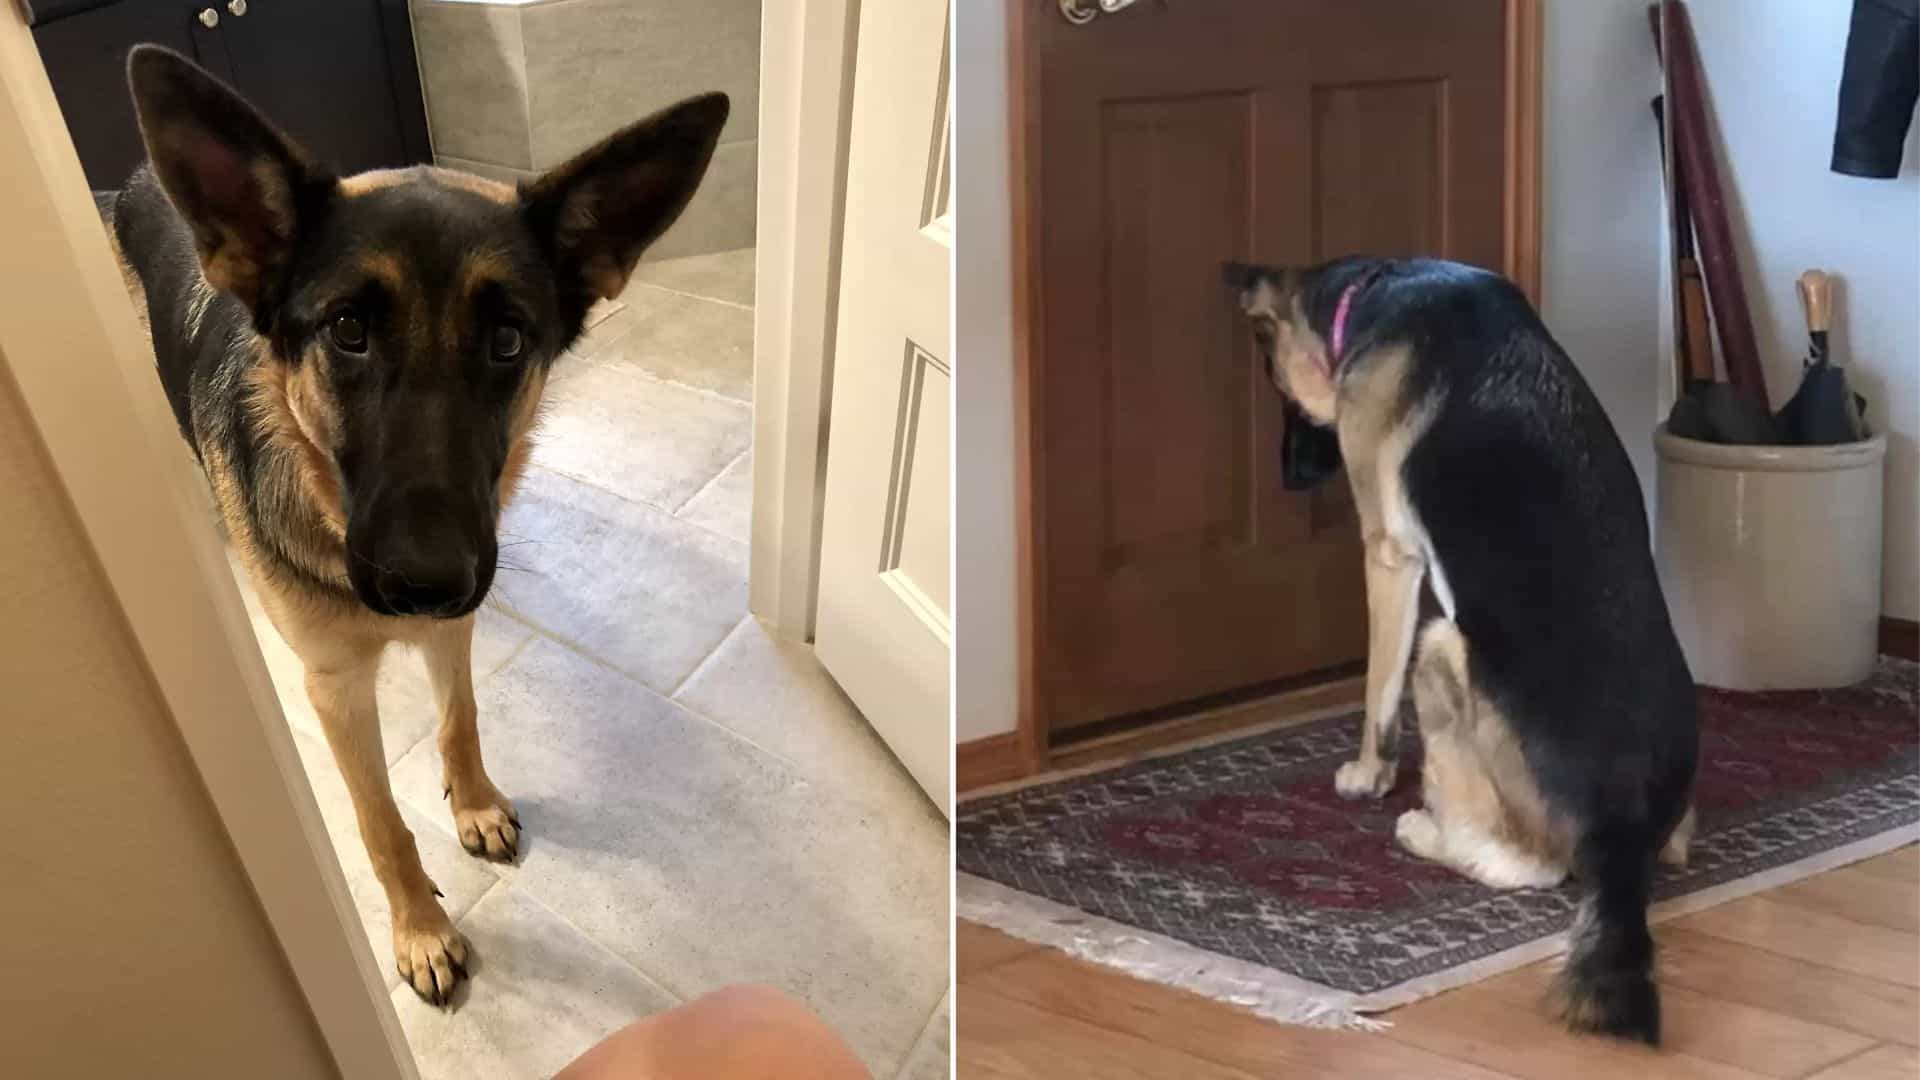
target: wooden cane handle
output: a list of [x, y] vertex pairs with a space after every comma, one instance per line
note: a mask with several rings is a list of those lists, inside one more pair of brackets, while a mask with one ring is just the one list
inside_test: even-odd
[[1831, 280], [1825, 272], [1817, 269], [1805, 271], [1798, 279], [1798, 290], [1804, 308], [1809, 331], [1819, 333], [1828, 331], [1831, 325], [1832, 305]]

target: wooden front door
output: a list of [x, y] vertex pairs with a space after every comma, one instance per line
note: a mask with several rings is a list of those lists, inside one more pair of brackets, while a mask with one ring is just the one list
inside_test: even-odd
[[1028, 370], [1034, 567], [1036, 706], [1043, 731], [1064, 730], [1312, 673], [1364, 658], [1367, 619], [1357, 526], [1344, 477], [1308, 494], [1280, 486], [1281, 401], [1261, 375], [1250, 333], [1218, 271], [1227, 258], [1297, 266], [1349, 253], [1437, 255], [1511, 271], [1509, 101], [1511, 0], [1147, 0], [1077, 25], [1062, 15], [1060, 0], [1024, 2], [1023, 80], [1030, 361]]

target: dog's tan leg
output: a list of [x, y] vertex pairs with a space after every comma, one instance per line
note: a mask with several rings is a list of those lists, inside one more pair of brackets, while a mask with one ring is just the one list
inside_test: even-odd
[[1344, 798], [1382, 797], [1394, 787], [1397, 770], [1396, 747], [1399, 710], [1407, 666], [1412, 649], [1424, 563], [1417, 551], [1381, 531], [1367, 537], [1365, 575], [1369, 620], [1369, 644], [1367, 661], [1365, 711], [1359, 757], [1340, 766], [1335, 778], [1336, 790]]
[[438, 740], [443, 762], [444, 791], [450, 801], [460, 842], [470, 853], [498, 860], [511, 860], [517, 852], [521, 826], [511, 802], [497, 790], [483, 768], [471, 671], [471, 642], [475, 620], [470, 616], [436, 625], [422, 643], [440, 712]]
[[437, 1004], [447, 1001], [458, 978], [464, 975], [468, 946], [436, 899], [438, 891], [421, 866], [413, 836], [400, 815], [390, 787], [378, 719], [375, 688], [382, 642], [330, 649], [323, 655], [305, 654], [307, 690], [352, 799], [362, 838], [376, 875], [389, 900], [396, 967], [402, 977], [422, 997]]

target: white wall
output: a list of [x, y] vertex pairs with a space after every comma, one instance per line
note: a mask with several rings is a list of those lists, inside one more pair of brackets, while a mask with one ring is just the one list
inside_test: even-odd
[[956, 739], [965, 742], [1014, 729], [1017, 703], [1011, 239], [1005, 3], [977, 2], [962, 5], [956, 32], [956, 74], [963, 89], [955, 104], [956, 355], [965, 358], [956, 398], [956, 580], [962, 584], [956, 599]]
[[1869, 422], [1888, 436], [1882, 610], [1891, 617], [1920, 618], [1920, 484], [1916, 472], [1916, 438], [1920, 433], [1920, 129], [1910, 133], [1899, 178], [1876, 181], [1834, 174], [1828, 168], [1851, 4], [1834, 0], [1688, 0], [1711, 103], [1723, 145], [1723, 170], [1745, 280], [1772, 400], [1777, 407], [1793, 392], [1807, 337], [1794, 283], [1801, 271], [1818, 266], [1840, 276], [1833, 353], [1869, 400]]
[[1643, 0], [1549, 0], [1545, 7], [1543, 78], [1542, 316], [1601, 400], [1633, 460], [1650, 507], [1652, 498], [1652, 433], [1658, 410], [1663, 223], [1660, 145], [1649, 101], [1660, 92], [1660, 76]]
[[[1652, 430], [1658, 385], [1661, 236], [1659, 155], [1648, 102], [1660, 87], [1642, 0], [1554, 0], [1547, 8], [1545, 48], [1543, 286], [1546, 321], [1586, 375], [1615, 422], [1650, 492]], [[957, 351], [966, 357], [966, 378], [960, 379], [956, 571], [964, 585], [957, 602], [958, 652], [956, 738], [963, 742], [1014, 729], [1017, 703], [1011, 272], [1004, 4], [978, 4], [959, 20], [957, 59], [963, 93], [956, 113], [958, 250]]]

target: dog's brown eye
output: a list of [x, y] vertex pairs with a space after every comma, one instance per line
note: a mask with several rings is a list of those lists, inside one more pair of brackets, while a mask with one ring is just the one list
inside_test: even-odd
[[365, 351], [367, 344], [366, 328], [362, 319], [351, 313], [343, 313], [335, 316], [329, 323], [330, 336], [337, 347], [351, 353], [360, 353]]
[[524, 346], [523, 335], [519, 328], [509, 325], [502, 325], [494, 329], [492, 346], [495, 359], [502, 360], [510, 360], [519, 356]]

